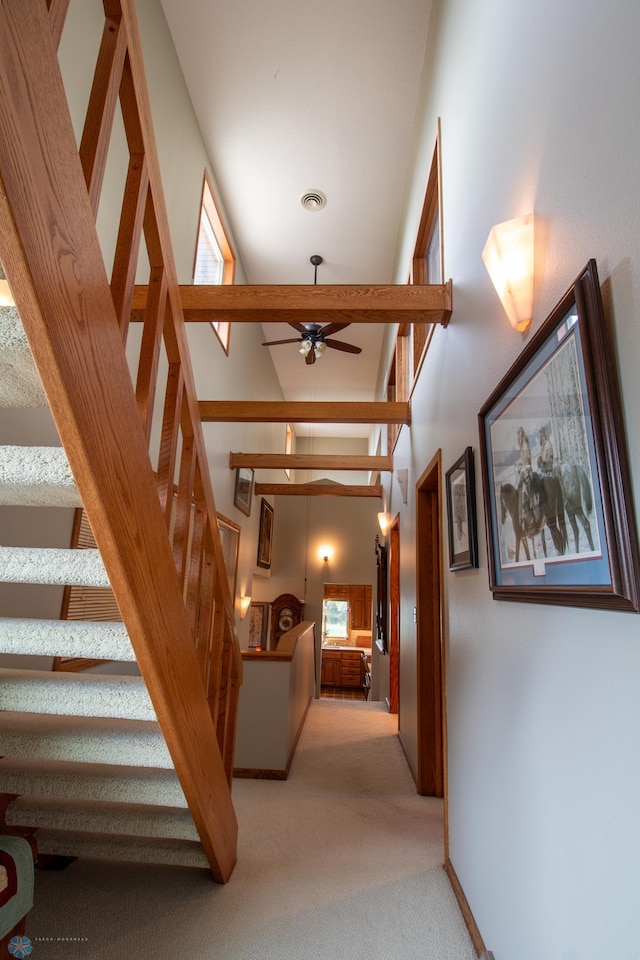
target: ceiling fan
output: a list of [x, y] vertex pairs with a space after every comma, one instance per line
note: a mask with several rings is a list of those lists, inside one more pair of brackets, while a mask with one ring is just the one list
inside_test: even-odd
[[357, 354], [362, 352], [361, 348], [339, 340], [332, 339], [331, 335], [349, 326], [349, 323], [330, 323], [324, 326], [315, 323], [305, 324], [289, 321], [289, 325], [300, 333], [301, 337], [265, 342], [261, 345], [270, 346], [291, 343], [301, 343], [299, 352], [304, 355], [307, 366], [313, 364], [323, 354], [327, 347], [348, 353]]
[[[289, 320], [289, 324], [302, 335], [298, 338], [294, 338], [265, 342], [261, 345], [269, 346], [301, 342], [300, 352], [305, 358], [306, 365], [312, 365], [323, 354], [327, 347], [348, 353], [357, 354], [362, 352], [361, 348], [345, 342], [327, 338], [351, 325], [347, 323], [330, 323], [324, 326], [314, 323], [304, 324]], [[317, 283], [317, 267], [324, 261], [320, 255], [314, 255], [309, 259], [314, 267], [314, 284]]]

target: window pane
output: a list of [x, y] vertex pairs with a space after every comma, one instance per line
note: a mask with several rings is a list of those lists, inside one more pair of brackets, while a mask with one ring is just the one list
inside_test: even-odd
[[426, 283], [435, 284], [441, 282], [442, 269], [441, 264], [440, 221], [439, 223], [439, 217], [436, 213], [425, 257], [426, 263]]
[[199, 284], [218, 285], [222, 283], [224, 265], [224, 261], [209, 220], [204, 209], [201, 215], [196, 256], [196, 262], [194, 276], [194, 283]]
[[[193, 280], [194, 284], [213, 285], [231, 284], [234, 280], [235, 263], [233, 254], [220, 217], [207, 176], [205, 173], [194, 265]], [[213, 321], [211, 325], [216, 333], [225, 351], [228, 352], [230, 331], [230, 323], [226, 321]]]
[[344, 638], [348, 637], [348, 623], [349, 603], [345, 600], [323, 600], [323, 633], [325, 637]]

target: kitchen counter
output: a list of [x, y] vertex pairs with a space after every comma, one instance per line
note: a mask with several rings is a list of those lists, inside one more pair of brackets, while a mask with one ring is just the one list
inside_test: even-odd
[[371, 653], [371, 647], [356, 646], [349, 644], [335, 644], [330, 642], [328, 643], [322, 643], [322, 651], [329, 650], [348, 651], [353, 650], [363, 652], [367, 655]]

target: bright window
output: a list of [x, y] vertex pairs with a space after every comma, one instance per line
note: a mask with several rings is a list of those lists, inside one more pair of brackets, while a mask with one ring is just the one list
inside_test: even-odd
[[[421, 217], [413, 255], [411, 282], [415, 284], [444, 284], [444, 274], [442, 220], [441, 160], [440, 122], [438, 119], [436, 138]], [[434, 329], [434, 324], [413, 324], [413, 378], [415, 383], [422, 362], [427, 351]]]
[[349, 602], [345, 600], [324, 599], [323, 604], [323, 636], [331, 638], [339, 638], [344, 639], [349, 636], [348, 621], [349, 623]]
[[[235, 259], [213, 196], [209, 179], [205, 172], [202, 196], [201, 209], [193, 276], [193, 283], [210, 285], [229, 284], [233, 283], [235, 271]], [[212, 321], [212, 325], [224, 349], [228, 353], [230, 330], [229, 322]]]

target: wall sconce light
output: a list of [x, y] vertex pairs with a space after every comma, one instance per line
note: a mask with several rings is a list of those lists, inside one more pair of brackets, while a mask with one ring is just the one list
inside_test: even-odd
[[494, 226], [490, 232], [482, 254], [483, 261], [504, 308], [511, 325], [517, 331], [524, 332], [529, 328], [532, 318], [534, 263], [534, 215], [530, 214], [523, 217], [510, 220]]
[[251, 604], [251, 596], [240, 596], [240, 614], [241, 620], [245, 618]]
[[390, 526], [391, 522], [391, 518], [389, 514], [385, 512], [381, 512], [377, 514], [378, 524], [383, 537], [387, 536]]
[[404, 505], [407, 505], [408, 499], [408, 468], [401, 468], [396, 471], [396, 479], [400, 489], [401, 498]]
[[321, 560], [326, 563], [330, 562], [333, 559], [334, 551], [332, 547], [328, 545], [324, 545], [319, 548], [318, 555]]

